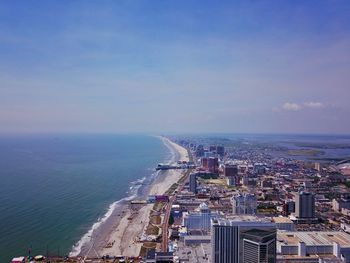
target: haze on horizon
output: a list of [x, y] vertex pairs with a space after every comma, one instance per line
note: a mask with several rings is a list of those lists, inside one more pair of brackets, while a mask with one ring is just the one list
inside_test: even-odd
[[184, 1], [89, 1], [79, 0], [75, 1], [1, 1], [0, 6], [0, 133], [25, 132], [212, 132], [334, 133], [350, 134], [350, 128], [350, 5], [350, 1]]

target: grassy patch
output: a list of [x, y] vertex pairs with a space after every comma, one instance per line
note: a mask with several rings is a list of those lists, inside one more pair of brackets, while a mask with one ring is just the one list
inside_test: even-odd
[[227, 183], [226, 179], [205, 179], [207, 180], [203, 180], [208, 184], [210, 184], [221, 185], [226, 186], [227, 184]]
[[164, 203], [158, 202], [154, 204], [153, 209], [155, 211], [160, 212], [162, 209], [164, 205]]
[[178, 183], [174, 183], [165, 193], [165, 194], [169, 194], [168, 195], [173, 193], [177, 188], [178, 187]]
[[158, 215], [154, 215], [156, 216], [151, 216], [150, 221], [152, 224], [157, 225], [161, 224], [161, 217]]
[[148, 235], [158, 235], [159, 233], [159, 227], [155, 226], [156, 225], [149, 224], [147, 228], [146, 233]]

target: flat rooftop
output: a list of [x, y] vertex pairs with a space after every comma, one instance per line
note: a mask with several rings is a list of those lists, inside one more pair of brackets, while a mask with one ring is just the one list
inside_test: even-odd
[[333, 245], [333, 241], [337, 243], [343, 247], [350, 247], [350, 235], [344, 232], [338, 231], [317, 231], [303, 232], [299, 231], [299, 232], [295, 231], [291, 232], [287, 231], [277, 231], [277, 238], [278, 242], [285, 243], [285, 245], [298, 245], [299, 242], [304, 242], [305, 244], [310, 246], [315, 245]]
[[276, 224], [271, 222], [271, 218], [254, 216], [255, 215], [237, 215], [233, 216], [230, 216], [226, 218], [218, 218], [213, 220], [213, 223], [217, 225], [223, 226], [238, 225], [252, 225], [254, 224], [267, 226], [266, 225], [276, 226], [274, 225]]
[[185, 236], [184, 239], [187, 240], [211, 240], [211, 236], [209, 235], [191, 235], [189, 236]]
[[272, 220], [273, 218], [273, 222], [278, 223], [294, 223], [287, 217], [273, 217]]

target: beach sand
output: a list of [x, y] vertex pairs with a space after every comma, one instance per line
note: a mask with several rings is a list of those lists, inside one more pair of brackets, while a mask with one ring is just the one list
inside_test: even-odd
[[[143, 242], [138, 242], [139, 238], [143, 235], [145, 230], [149, 223], [150, 217], [149, 219], [150, 213], [153, 207], [153, 204], [148, 204], [142, 205], [133, 209], [126, 201], [122, 203], [118, 204], [118, 206], [109, 218], [101, 225], [96, 233], [92, 233], [90, 244], [83, 247], [80, 256], [95, 257], [99, 257], [103, 255], [115, 256], [119, 255], [130, 256], [138, 256]], [[167, 170], [167, 171], [159, 171], [150, 186], [144, 193], [152, 195], [163, 194], [175, 183], [182, 177], [184, 170]], [[170, 148], [174, 155], [171, 162], [182, 161], [189, 161], [188, 154], [186, 149], [164, 137], [161, 137], [165, 145]], [[109, 248], [106, 244], [110, 244]]]

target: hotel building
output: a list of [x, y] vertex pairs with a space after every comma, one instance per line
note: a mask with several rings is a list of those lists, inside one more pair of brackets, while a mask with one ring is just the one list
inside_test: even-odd
[[211, 231], [212, 237], [212, 263], [276, 263], [276, 225], [253, 216], [238, 216], [233, 219], [216, 219], [212, 220], [212, 227]]

